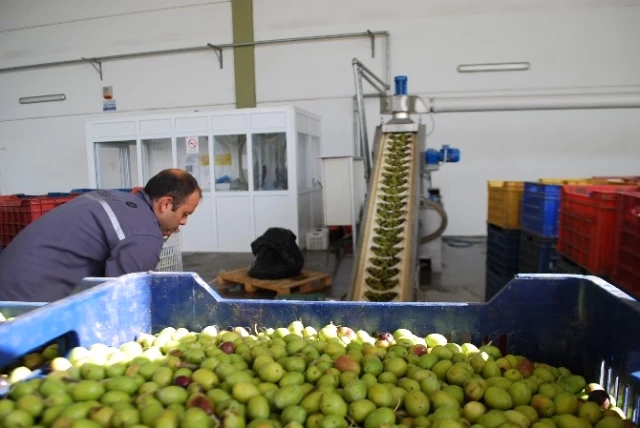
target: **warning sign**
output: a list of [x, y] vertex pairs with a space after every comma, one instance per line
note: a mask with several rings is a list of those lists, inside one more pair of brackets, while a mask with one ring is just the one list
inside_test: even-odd
[[228, 166], [232, 165], [231, 153], [226, 153], [224, 154], [219, 154], [215, 155], [215, 165], [218, 166]]
[[186, 142], [186, 153], [189, 154], [198, 154], [199, 152], [199, 144], [198, 137], [187, 137], [185, 138]]

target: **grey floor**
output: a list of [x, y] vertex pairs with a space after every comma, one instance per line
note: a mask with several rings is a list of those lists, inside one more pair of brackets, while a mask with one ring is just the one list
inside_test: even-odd
[[[449, 302], [483, 302], [485, 295], [485, 266], [486, 242], [483, 238], [466, 239], [474, 244], [469, 247], [454, 247], [443, 243], [443, 272], [438, 274], [431, 273], [427, 266], [422, 269], [420, 280], [421, 285], [416, 294], [416, 299], [422, 301]], [[275, 292], [264, 290], [247, 294], [241, 286], [218, 285], [216, 279], [219, 272], [248, 267], [254, 259], [252, 253], [183, 253], [183, 270], [196, 272], [220, 294], [225, 297], [242, 298], [275, 298]], [[320, 271], [330, 273], [334, 279], [332, 287], [324, 290], [325, 298], [341, 300], [346, 296], [349, 290], [353, 257], [348, 255], [334, 245], [330, 250], [305, 252], [305, 269]]]

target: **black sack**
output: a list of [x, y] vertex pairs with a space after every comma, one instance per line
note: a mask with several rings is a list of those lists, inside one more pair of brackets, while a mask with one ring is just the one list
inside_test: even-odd
[[280, 279], [294, 277], [299, 275], [304, 265], [304, 259], [301, 251], [296, 242], [296, 235], [288, 229], [280, 228], [269, 228], [263, 235], [251, 243], [252, 253], [256, 256], [248, 271], [249, 276], [260, 279]]

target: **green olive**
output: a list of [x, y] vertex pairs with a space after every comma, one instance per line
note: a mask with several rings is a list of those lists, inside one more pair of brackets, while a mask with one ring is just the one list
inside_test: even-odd
[[369, 277], [365, 279], [365, 283], [374, 290], [383, 291], [389, 290], [395, 287], [399, 284], [399, 280], [395, 279], [381, 279], [373, 277]]
[[380, 257], [394, 257], [398, 255], [403, 249], [401, 248], [392, 247], [384, 248], [376, 246], [372, 246], [371, 248], [370, 246], [371, 251], [376, 255]]
[[400, 217], [394, 218], [384, 219], [379, 216], [377, 216], [375, 222], [380, 226], [384, 228], [396, 228], [402, 225], [406, 221], [404, 218]]
[[392, 237], [374, 236], [373, 238], [373, 242], [382, 247], [384, 247], [388, 246], [392, 247], [397, 245], [403, 241], [403, 238], [400, 236]]
[[396, 257], [384, 257], [386, 258], [378, 257], [373, 257], [369, 259], [372, 264], [377, 267], [384, 268], [392, 267], [393, 266], [397, 265], [400, 261], [400, 259]]
[[396, 292], [378, 293], [372, 291], [368, 291], [364, 293], [366, 298], [370, 301], [375, 302], [386, 302], [394, 300], [399, 295]]
[[371, 276], [376, 278], [380, 280], [388, 280], [392, 278], [397, 275], [401, 271], [397, 268], [392, 268], [384, 269], [372, 267], [367, 267], [367, 271]]

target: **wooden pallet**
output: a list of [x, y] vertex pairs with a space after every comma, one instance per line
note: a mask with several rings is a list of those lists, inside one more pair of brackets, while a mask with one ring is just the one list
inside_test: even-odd
[[317, 291], [332, 286], [332, 277], [325, 273], [314, 271], [302, 270], [300, 275], [291, 278], [276, 280], [268, 280], [252, 278], [248, 274], [248, 267], [236, 270], [218, 273], [217, 282], [220, 285], [224, 285], [234, 283], [243, 285], [246, 292], [250, 293], [255, 292], [257, 288], [270, 290], [276, 292], [278, 296], [286, 295], [290, 295], [292, 291], [300, 293], [308, 293]]

